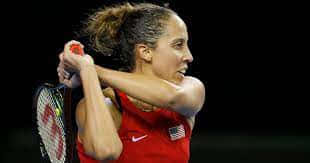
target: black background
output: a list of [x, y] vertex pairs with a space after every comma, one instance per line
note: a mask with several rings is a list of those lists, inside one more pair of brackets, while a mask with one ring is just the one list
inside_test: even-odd
[[[292, 14], [296, 8], [290, 4], [262, 2], [240, 3], [189, 1], [145, 1], [160, 4], [169, 2], [171, 8], [177, 12], [187, 25], [190, 39], [189, 45], [195, 61], [190, 65], [189, 74], [200, 79], [206, 85], [206, 103], [197, 117], [192, 140], [192, 155], [191, 162], [226, 162], [225, 158], [233, 162], [237, 161], [254, 162], [270, 161], [277, 162], [302, 162], [308, 159], [310, 145], [307, 108], [302, 102], [308, 99], [302, 94], [307, 92], [304, 85], [309, 80], [303, 72], [306, 64], [304, 59], [295, 55], [300, 52], [296, 50], [294, 44], [299, 40], [293, 37], [299, 33], [294, 27], [297, 21]], [[93, 9], [115, 3], [115, 1], [108, 1], [94, 0], [92, 1], [70, 1], [60, 2], [56, 1], [48, 2], [43, 1], [19, 4], [20, 8], [16, 8], [7, 13], [10, 17], [6, 20], [9, 30], [4, 32], [9, 35], [4, 44], [8, 59], [3, 59], [3, 84], [6, 96], [3, 109], [5, 114], [1, 120], [4, 125], [8, 130], [2, 139], [7, 146], [7, 150], [3, 150], [2, 162], [18, 162], [26, 158], [34, 162], [39, 161], [39, 149], [36, 141], [33, 137], [31, 116], [32, 112], [31, 103], [35, 88], [41, 83], [47, 81], [57, 83], [57, 76], [56, 69], [58, 62], [58, 54], [62, 51], [64, 44], [72, 39], [76, 39], [75, 32], [81, 28], [81, 23]], [[21, 157], [13, 157], [18, 153], [23, 153], [26, 149], [26, 154]], [[230, 148], [237, 144], [238, 148]], [[224, 148], [219, 148], [224, 143]]]

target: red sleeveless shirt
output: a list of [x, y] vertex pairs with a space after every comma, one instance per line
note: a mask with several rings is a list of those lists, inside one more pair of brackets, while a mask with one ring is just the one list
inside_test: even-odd
[[[120, 97], [122, 112], [122, 119], [121, 126], [118, 132], [120, 138], [123, 144], [123, 150], [118, 160], [110, 161], [110, 163], [169, 163], [173, 162], [184, 163], [188, 162], [190, 155], [190, 147], [191, 129], [185, 117], [175, 112], [161, 108], [151, 112], [144, 112], [137, 108], [128, 98], [124, 93], [117, 91]], [[99, 161], [93, 159], [85, 154], [82, 144], [77, 140], [77, 149], [80, 160], [81, 163], [99, 163]]]

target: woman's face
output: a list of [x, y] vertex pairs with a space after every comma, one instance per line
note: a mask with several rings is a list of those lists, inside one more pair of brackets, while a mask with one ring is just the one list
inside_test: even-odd
[[188, 35], [186, 26], [182, 19], [178, 16], [173, 14], [168, 21], [166, 27], [165, 32], [159, 39], [157, 43], [157, 47], [152, 50], [152, 70], [155, 75], [163, 79], [167, 80], [176, 84], [179, 84], [183, 79], [189, 63], [193, 61], [193, 57], [188, 47]]

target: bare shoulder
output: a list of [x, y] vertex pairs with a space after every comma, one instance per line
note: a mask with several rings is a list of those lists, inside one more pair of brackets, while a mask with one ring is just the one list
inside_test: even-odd
[[109, 87], [108, 87], [104, 89], [103, 92], [104, 96], [111, 99], [113, 103], [115, 106], [115, 107], [119, 108], [119, 104], [117, 102], [115, 94], [113, 88]]
[[121, 124], [122, 115], [118, 108], [120, 107], [118, 103], [117, 102], [113, 88], [109, 87], [105, 89], [104, 88], [103, 93], [106, 98], [105, 99], [105, 103], [108, 105], [109, 109], [110, 112], [115, 123], [117, 129], [119, 129]]
[[[114, 92], [112, 88], [107, 88], [103, 90], [103, 93], [105, 97], [106, 98], [102, 100], [104, 100], [106, 105], [110, 112], [116, 128], [119, 129], [121, 124], [121, 117], [122, 117], [120, 112], [115, 104], [115, 97]], [[83, 97], [79, 102], [76, 109], [76, 123], [78, 127], [79, 131], [83, 130], [83, 125], [84, 127], [86, 117], [86, 113], [85, 110], [87, 109], [86, 106], [86, 101]]]
[[185, 88], [188, 96], [190, 100], [191, 98], [197, 111], [195, 115], [190, 116], [186, 118], [186, 119], [192, 130], [194, 129], [196, 115], [202, 108], [204, 104], [205, 100], [205, 87], [203, 82], [197, 78], [190, 76], [186, 76], [183, 81], [181, 85]]
[[205, 99], [205, 87], [202, 81], [201, 81], [197, 78], [190, 76], [186, 76], [183, 81], [181, 85], [187, 90], [189, 96], [190, 96], [196, 100], [193, 101], [196, 101], [198, 105], [197, 106], [199, 110], [200, 110], [204, 103]]
[[192, 130], [193, 130], [195, 123], [195, 116], [190, 116], [192, 117], [188, 117], [186, 118], [187, 122], [189, 125], [191, 129]]
[[184, 80], [182, 81], [185, 83], [189, 83], [193, 84], [198, 87], [202, 89], [204, 89], [205, 88], [203, 82], [197, 78], [190, 76], [185, 76]]

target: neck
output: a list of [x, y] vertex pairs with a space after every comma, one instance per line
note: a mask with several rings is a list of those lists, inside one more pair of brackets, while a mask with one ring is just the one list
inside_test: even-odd
[[148, 63], [144, 63], [146, 62], [142, 60], [143, 61], [139, 60], [141, 61], [136, 61], [136, 65], [135, 69], [131, 72], [133, 73], [140, 74], [142, 74], [150, 76], [155, 76], [155, 75], [152, 70], [152, 65]]
[[[136, 61], [136, 66], [134, 70], [131, 72], [137, 74], [141, 74], [149, 76], [155, 76], [152, 70], [151, 64], [146, 63], [142, 61], [142, 63], [138, 61]], [[135, 106], [143, 111], [148, 112], [156, 110], [156, 107], [150, 104], [148, 104], [144, 102], [134, 98], [127, 95], [131, 101], [132, 102], [136, 105]]]

